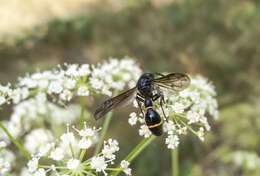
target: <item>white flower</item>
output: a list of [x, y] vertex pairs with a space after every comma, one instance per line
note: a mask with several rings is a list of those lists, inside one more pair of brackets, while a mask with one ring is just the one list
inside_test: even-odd
[[122, 75], [122, 79], [125, 81], [127, 81], [131, 80], [131, 74], [129, 73], [125, 73]]
[[103, 154], [105, 158], [111, 159], [115, 159], [115, 155], [112, 153], [114, 153], [112, 149], [107, 145], [106, 144], [102, 150], [102, 154]]
[[94, 136], [95, 132], [95, 130], [90, 128], [87, 128], [86, 123], [85, 121], [84, 123], [84, 129], [79, 130], [77, 129], [73, 126], [73, 130], [74, 129], [78, 132], [80, 136], [85, 137], [90, 136], [88, 137], [93, 136]]
[[138, 104], [136, 100], [137, 99], [134, 99], [133, 104], [134, 107], [137, 108], [138, 108]]
[[31, 153], [35, 153], [40, 146], [46, 144], [53, 139], [53, 137], [50, 131], [39, 128], [39, 129], [32, 130], [25, 138], [25, 143], [24, 145], [27, 150]]
[[81, 65], [78, 71], [80, 77], [81, 76], [86, 76], [90, 74], [91, 73], [90, 68], [88, 64], [85, 64]]
[[0, 174], [4, 174], [10, 170], [10, 163], [8, 161], [4, 161], [4, 159], [2, 158], [0, 158]]
[[108, 138], [108, 144], [114, 153], [115, 152], [119, 150], [118, 144], [118, 141], [110, 138], [109, 140]]
[[79, 142], [79, 147], [82, 149], [86, 149], [90, 148], [90, 147], [93, 143], [93, 141], [89, 138], [86, 139], [86, 137], [82, 137], [82, 138]]
[[48, 88], [48, 92], [49, 94], [54, 93], [58, 94], [62, 92], [63, 89], [61, 83], [58, 81], [54, 81], [52, 82], [51, 82]]
[[77, 83], [75, 79], [69, 78], [70, 79], [66, 79], [64, 83], [65, 88], [69, 89], [73, 89], [76, 85], [76, 83]]
[[71, 100], [73, 95], [72, 92], [68, 90], [64, 90], [59, 96], [62, 100], [69, 101]]
[[80, 161], [76, 159], [70, 159], [67, 163], [67, 168], [70, 170], [77, 170], [80, 165]]
[[166, 139], [165, 143], [167, 144], [169, 149], [173, 149], [179, 145], [179, 139], [177, 135], [169, 135]]
[[123, 160], [124, 161], [121, 161], [120, 165], [123, 170], [123, 172], [127, 175], [131, 175], [131, 168], [129, 168], [127, 167], [131, 164], [127, 161]]
[[51, 152], [50, 157], [51, 159], [56, 160], [58, 161], [63, 159], [64, 157], [64, 152], [62, 148], [58, 147], [56, 148]]
[[128, 168], [128, 167], [130, 163], [128, 161], [124, 160], [122, 160], [120, 164], [121, 168], [125, 169]]
[[59, 125], [60, 124], [73, 122], [74, 121], [79, 117], [81, 109], [79, 105], [73, 105], [73, 104], [66, 107], [66, 109], [62, 108], [61, 108], [58, 106], [50, 103], [48, 105], [51, 110], [51, 114], [50, 116], [54, 122], [54, 123]]
[[37, 85], [37, 81], [29, 77], [25, 77], [23, 78], [19, 78], [19, 83], [21, 86], [25, 86], [29, 88], [35, 88]]
[[[38, 93], [35, 98], [36, 100], [36, 101], [40, 102], [39, 104], [43, 105], [41, 103], [45, 103], [47, 101], [47, 97], [45, 93]], [[36, 103], [31, 103], [34, 104]], [[32, 99], [31, 98], [31, 100], [32, 100]], [[31, 106], [31, 105], [30, 104], [30, 106]]]
[[62, 142], [63, 145], [67, 145], [72, 144], [75, 142], [75, 138], [73, 133], [72, 132], [68, 132], [63, 134], [62, 134], [60, 138]]
[[41, 146], [39, 149], [38, 155], [41, 157], [43, 156], [47, 156], [46, 155], [51, 149], [52, 148], [53, 148], [55, 144], [53, 143], [48, 143], [46, 144]]
[[90, 83], [93, 88], [98, 90], [102, 88], [103, 85], [104, 87], [104, 82], [103, 81], [96, 78], [90, 78]]
[[19, 103], [22, 97], [21, 96], [21, 89], [19, 88], [15, 89], [12, 91], [12, 92], [11, 96], [14, 104], [15, 104]]
[[135, 125], [138, 119], [135, 112], [133, 112], [129, 115], [130, 117], [128, 120], [128, 121], [131, 126]]
[[38, 167], [38, 160], [40, 159], [33, 157], [27, 164], [28, 170], [30, 173], [34, 172], [34, 170], [35, 172]]
[[117, 140], [109, 139], [107, 140], [109, 141], [105, 141], [104, 144], [105, 144], [103, 150], [102, 148], [102, 153], [104, 156], [105, 157], [109, 159], [115, 159], [115, 157], [114, 153], [119, 150], [118, 144]]
[[78, 90], [77, 94], [80, 96], [88, 96], [89, 95], [89, 91], [87, 86], [82, 86], [78, 88]]
[[168, 132], [168, 134], [173, 134], [173, 133], [176, 129], [175, 125], [172, 120], [168, 120], [168, 122], [164, 122], [163, 127], [164, 132]]
[[148, 125], [142, 125], [139, 130], [139, 135], [141, 136], [145, 136], [143, 137], [147, 138], [152, 134], [148, 127], [146, 126]]
[[188, 124], [190, 124], [194, 123], [199, 122], [200, 116], [200, 114], [196, 112], [192, 111], [188, 111], [187, 116], [187, 117], [189, 120]]
[[93, 157], [91, 160], [91, 168], [96, 170], [96, 172], [102, 172], [100, 171], [104, 172], [105, 168], [106, 170], [107, 165], [105, 161], [105, 158], [100, 156], [101, 157]]
[[46, 176], [46, 173], [44, 169], [42, 168], [38, 169], [34, 174], [34, 176]]
[[176, 102], [177, 103], [173, 103], [175, 104], [171, 106], [172, 110], [176, 113], [183, 113], [185, 108], [185, 107], [182, 103]]
[[109, 90], [108, 87], [104, 86], [101, 91], [104, 95], [111, 96], [112, 96], [112, 91]]
[[186, 126], [184, 127], [180, 127], [182, 126], [178, 124], [179, 129], [177, 130], [178, 134], [181, 134], [186, 135], [187, 133], [187, 127]]
[[145, 118], [143, 118], [143, 114], [141, 113], [138, 115], [142, 118], [138, 118], [138, 121], [142, 124], [146, 123], [145, 122]]

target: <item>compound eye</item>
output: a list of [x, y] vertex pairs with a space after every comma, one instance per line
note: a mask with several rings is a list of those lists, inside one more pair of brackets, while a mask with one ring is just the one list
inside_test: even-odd
[[141, 77], [154, 78], [154, 75], [150, 73], [144, 73]]
[[154, 78], [154, 75], [149, 73], [149, 77], [152, 78]]

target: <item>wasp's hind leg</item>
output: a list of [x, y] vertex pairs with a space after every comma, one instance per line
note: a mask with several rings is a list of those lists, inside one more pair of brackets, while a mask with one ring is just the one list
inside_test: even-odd
[[166, 117], [163, 107], [162, 108], [163, 102], [165, 104], [164, 96], [162, 95], [161, 94], [160, 105], [160, 106], [162, 110], [165, 120], [168, 122], [168, 119]]
[[164, 97], [163, 94], [162, 95], [159, 89], [160, 88], [157, 88], [157, 92], [152, 98], [153, 101], [156, 101], [159, 97], [160, 99], [160, 106], [162, 110], [165, 120], [168, 122], [168, 119], [166, 117], [163, 107], [162, 108], [163, 103], [165, 103]]
[[140, 102], [143, 102], [144, 104], [144, 100], [145, 101], [143, 96], [141, 94], [137, 93], [136, 98], [137, 103], [140, 110], [143, 116], [142, 115], [143, 119], [145, 116], [141, 105]]

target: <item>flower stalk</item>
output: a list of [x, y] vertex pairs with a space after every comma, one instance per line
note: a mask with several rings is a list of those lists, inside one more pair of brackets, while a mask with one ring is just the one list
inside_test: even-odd
[[85, 121], [84, 117], [85, 103], [85, 97], [84, 96], [80, 96], [81, 111], [80, 116], [80, 125], [82, 129], [84, 126], [84, 119]]
[[105, 136], [107, 132], [110, 122], [112, 118], [113, 112], [109, 112], [105, 117], [105, 120], [101, 133], [98, 143], [95, 149], [94, 155], [97, 155], [100, 151], [102, 147], [103, 141], [104, 143]]
[[13, 142], [23, 155], [29, 160], [31, 160], [31, 156], [30, 155], [23, 147], [9, 132], [0, 121], [0, 127], [6, 134], [11, 141], [12, 142]]
[[[105, 137], [106, 134], [112, 118], [113, 112], [109, 112], [105, 117], [105, 122], [104, 122], [100, 137], [97, 145], [94, 152], [94, 155], [97, 155], [101, 150], [102, 145], [104, 141]], [[112, 94], [115, 95], [119, 94], [118, 93], [118, 91], [116, 91]]]
[[179, 174], [179, 170], [178, 155], [178, 147], [175, 147], [177, 148], [171, 150], [172, 164], [172, 176], [178, 176]]
[[[156, 139], [156, 136], [152, 135], [148, 138], [146, 138], [139, 143], [125, 158], [124, 160], [128, 161], [129, 162], [133, 161], [150, 143], [155, 139]], [[118, 170], [114, 172], [110, 175], [112, 176], [116, 176], [123, 170]], [[118, 164], [117, 169], [120, 169], [120, 165], [119, 166]]]

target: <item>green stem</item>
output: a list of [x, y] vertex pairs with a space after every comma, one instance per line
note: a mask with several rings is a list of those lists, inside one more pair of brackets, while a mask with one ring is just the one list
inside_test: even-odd
[[96, 155], [100, 152], [102, 145], [104, 141], [105, 136], [107, 132], [110, 122], [111, 121], [113, 112], [109, 112], [105, 117], [105, 120], [102, 130], [98, 143], [95, 149], [94, 155]]
[[84, 126], [84, 117], [85, 103], [85, 98], [86, 97], [82, 96], [80, 98], [81, 109], [80, 118], [80, 125], [82, 129]]
[[[133, 161], [150, 143], [157, 137], [153, 135], [151, 136], [150, 137], [143, 140], [132, 150], [124, 160], [128, 161], [129, 162]], [[119, 170], [114, 172], [110, 175], [112, 176], [116, 176], [123, 170]], [[120, 165], [119, 166], [118, 164], [117, 169], [120, 169]]]
[[86, 149], [82, 149], [80, 155], [80, 162], [82, 162], [86, 152]]
[[73, 158], [75, 158], [74, 152], [72, 147], [71, 143], [69, 143], [69, 147]]
[[[105, 117], [105, 121], [103, 125], [102, 131], [97, 145], [95, 149], [94, 156], [97, 155], [98, 155], [98, 154], [101, 150], [102, 145], [104, 141], [105, 136], [107, 132], [110, 122], [112, 118], [113, 112], [110, 111]], [[118, 93], [118, 91], [114, 91], [113, 94], [113, 96], [116, 96]]]
[[[84, 117], [85, 103], [85, 97], [84, 96], [80, 96], [81, 111], [80, 116], [80, 124], [81, 128], [84, 128], [84, 119], [85, 121]], [[86, 152], [86, 149], [81, 149], [80, 152], [80, 161], [82, 161]]]
[[31, 156], [30, 155], [22, 146], [8, 131], [3, 125], [0, 121], [0, 128], [5, 132], [8, 137], [16, 146], [25, 157], [29, 160], [31, 160]]
[[[196, 135], [197, 135], [196, 131], [195, 131], [188, 125], [180, 119], [179, 118], [175, 118], [190, 130], [190, 131]], [[176, 116], [181, 117], [183, 116], [178, 115], [180, 114], [175, 114]]]
[[171, 150], [172, 164], [172, 176], [178, 176], [179, 174], [179, 170], [178, 155], [178, 149], [176, 146], [176, 148]]

